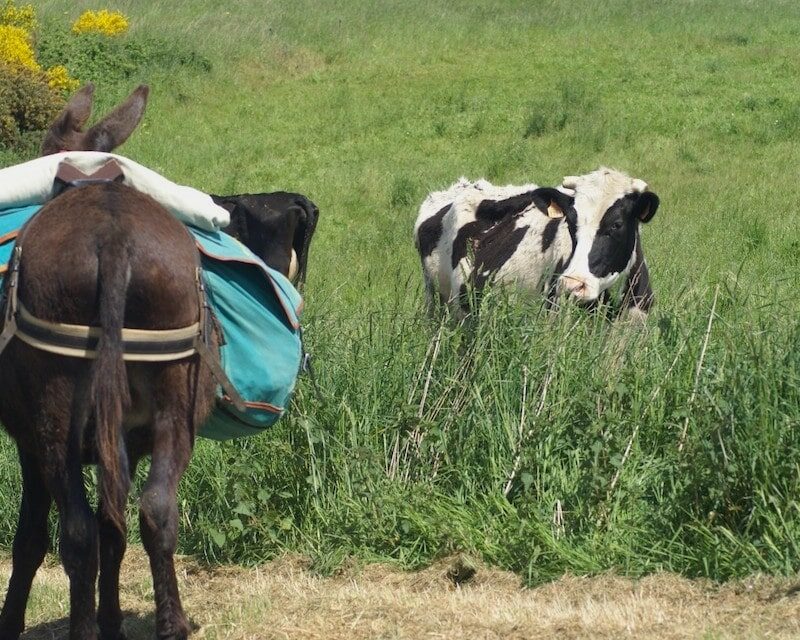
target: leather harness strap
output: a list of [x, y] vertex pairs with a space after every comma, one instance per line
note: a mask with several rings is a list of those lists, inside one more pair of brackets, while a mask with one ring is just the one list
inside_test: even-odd
[[[53, 353], [75, 357], [93, 359], [97, 357], [97, 348], [103, 330], [97, 327], [50, 322], [36, 318], [18, 301], [17, 326], [16, 336], [31, 346]], [[199, 331], [199, 322], [180, 329], [154, 331], [122, 328], [123, 359], [127, 361], [144, 361], [148, 362], [169, 361], [192, 355], [195, 351], [194, 344], [195, 338]]]
[[53, 197], [59, 195], [70, 188], [109, 182], [122, 182], [125, 177], [122, 168], [114, 159], [110, 159], [102, 166], [98, 170], [91, 174], [86, 174], [75, 166], [65, 162], [61, 162], [58, 166], [54, 180]]
[[17, 293], [19, 277], [19, 262], [21, 250], [18, 244], [13, 250], [11, 258], [5, 287], [2, 293], [4, 310], [3, 327], [2, 332], [0, 332], [0, 353], [2, 353], [8, 344], [15, 335], [17, 330], [17, 325], [16, 321], [17, 313]]

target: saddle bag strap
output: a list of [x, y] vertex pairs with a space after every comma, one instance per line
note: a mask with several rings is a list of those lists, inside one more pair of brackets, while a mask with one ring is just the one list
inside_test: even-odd
[[[198, 293], [199, 309], [199, 332], [195, 340], [194, 347], [198, 354], [209, 368], [213, 376], [221, 386], [225, 394], [237, 410], [243, 413], [247, 410], [245, 402], [223, 370], [219, 356], [212, 351], [210, 344], [210, 340], [215, 324], [215, 319], [209, 305], [201, 270], [200, 265], [196, 269], [196, 281]], [[219, 341], [223, 344], [221, 331], [218, 331]]]
[[19, 276], [19, 270], [21, 251], [21, 247], [18, 243], [13, 251], [9, 268], [8, 279], [4, 293], [4, 298], [3, 302], [4, 310], [3, 327], [0, 333], [0, 355], [15, 335], [17, 330], [17, 324], [16, 320], [17, 312], [17, 295]]

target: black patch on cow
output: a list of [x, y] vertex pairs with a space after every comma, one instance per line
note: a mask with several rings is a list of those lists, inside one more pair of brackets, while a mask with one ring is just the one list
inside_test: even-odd
[[479, 234], [489, 223], [484, 222], [474, 221], [463, 225], [459, 230], [453, 243], [451, 259], [451, 266], [454, 270], [462, 258], [467, 256], [469, 242]]
[[607, 289], [602, 291], [596, 299], [581, 303], [581, 305], [585, 310], [594, 314], [600, 312], [608, 319], [609, 316], [611, 297], [610, 291]]
[[247, 212], [238, 202], [239, 196], [228, 196], [210, 195], [215, 204], [222, 207], [228, 211], [230, 215], [230, 221], [227, 227], [225, 227], [225, 233], [234, 237], [247, 246], [249, 246], [249, 240], [247, 226]]
[[645, 261], [641, 244], [641, 239], [637, 231], [636, 238], [636, 256], [633, 265], [623, 288], [622, 305], [623, 308], [630, 308], [635, 307], [648, 313], [654, 302], [654, 294], [650, 283], [649, 272]]
[[485, 232], [478, 237], [475, 259], [474, 282], [477, 289], [483, 288], [489, 278], [505, 264], [515, 253], [530, 227], [516, 227], [517, 219], [509, 216]]
[[588, 258], [589, 269], [592, 274], [599, 278], [605, 277], [613, 273], [620, 273], [624, 271], [630, 260], [634, 248], [639, 219], [635, 214], [637, 209], [637, 201], [641, 193], [627, 195], [617, 200], [612, 206], [607, 209], [602, 218], [592, 245]]
[[645, 192], [640, 194], [637, 202], [635, 215], [644, 223], [649, 222], [655, 214], [658, 208], [660, 201], [657, 195], [652, 192]]
[[417, 237], [418, 251], [423, 259], [430, 256], [439, 242], [443, 231], [443, 219], [451, 205], [449, 204], [443, 207], [434, 215], [424, 221], [419, 227], [417, 233]]
[[[571, 258], [571, 255], [566, 261], [561, 258], [557, 261], [553, 272], [548, 283], [546, 291], [546, 305], [549, 309], [557, 306], [556, 302], [558, 297], [558, 281], [560, 276]], [[573, 254], [574, 252], [574, 242], [573, 244]]]
[[554, 203], [564, 214], [574, 206], [574, 198], [551, 187], [539, 187], [539, 188], [501, 200], [482, 200], [476, 210], [476, 218], [493, 224], [508, 216], [519, 215], [534, 204], [544, 215], [548, 215], [548, 208]]
[[559, 259], [555, 272], [556, 277], [565, 271], [567, 266], [569, 265], [574, 255], [577, 245], [577, 215], [573, 208], [567, 214], [566, 218], [567, 226], [571, 242], [571, 247], [569, 255], [564, 259]]
[[562, 219], [556, 218], [548, 222], [542, 233], [542, 253], [546, 252], [552, 244], [557, 234]]
[[467, 288], [466, 284], [461, 284], [459, 289], [459, 293], [458, 298], [460, 307], [465, 313], [469, 313], [471, 308], [471, 302], [468, 288]]
[[572, 216], [573, 218], [577, 215], [574, 209], [574, 197], [561, 192], [557, 189], [550, 187], [540, 187], [533, 191], [533, 201], [537, 208], [545, 215], [550, 216], [550, 207], [554, 204], [567, 217]]
[[628, 194], [616, 201], [604, 214], [589, 254], [589, 270], [595, 277], [604, 277], [610, 274], [623, 272], [630, 260], [636, 244], [639, 222], [647, 222], [652, 219], [659, 205], [659, 198], [652, 192]]
[[479, 220], [495, 223], [507, 216], [512, 216], [522, 212], [533, 204], [536, 191], [530, 191], [525, 193], [519, 194], [503, 200], [485, 200], [481, 201], [476, 210], [476, 218]]
[[[573, 251], [575, 242], [575, 226], [577, 215], [574, 209], [574, 198], [551, 187], [542, 187], [501, 200], [482, 200], [476, 210], [476, 222], [469, 223], [460, 229], [455, 240], [452, 253], [452, 268], [456, 267], [459, 261], [466, 256], [468, 241], [480, 235], [480, 244], [488, 246], [492, 245], [503, 248], [490, 250], [496, 254], [490, 258], [495, 270], [500, 268], [513, 254], [525, 234], [525, 230], [515, 229], [515, 223], [521, 213], [534, 206], [544, 215], [548, 215], [548, 209], [553, 202], [565, 214], [573, 241]], [[562, 218], [556, 218], [546, 226], [543, 239], [543, 250], [547, 249], [553, 241]], [[492, 236], [484, 235], [491, 229]]]

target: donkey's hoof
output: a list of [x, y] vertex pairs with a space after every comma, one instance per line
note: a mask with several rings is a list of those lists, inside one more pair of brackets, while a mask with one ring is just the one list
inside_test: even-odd
[[188, 624], [181, 624], [163, 634], [157, 632], [156, 636], [156, 640], [187, 640], [191, 632], [191, 630]]

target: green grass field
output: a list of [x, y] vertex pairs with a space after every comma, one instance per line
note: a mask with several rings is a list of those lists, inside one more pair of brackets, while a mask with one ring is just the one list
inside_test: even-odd
[[[755, 572], [791, 574], [800, 569], [800, 302], [800, 229], [796, 210], [800, 197], [800, 5], [790, 1], [482, 0], [388, 0], [254, 1], [176, 0], [172, 3], [108, 2], [131, 17], [132, 37], [157, 37], [209, 59], [210, 72], [188, 64], [147, 65], [131, 77], [98, 86], [98, 113], [145, 80], [153, 87], [145, 123], [121, 152], [179, 182], [217, 193], [296, 189], [319, 205], [322, 217], [311, 252], [305, 318], [308, 346], [315, 355], [319, 392], [303, 377], [289, 418], [263, 437], [227, 444], [201, 441], [181, 489], [181, 551], [216, 561], [255, 563], [289, 550], [309, 555], [319, 571], [330, 571], [350, 557], [416, 567], [459, 550], [538, 582], [566, 572], [593, 573], [611, 568], [633, 576], [661, 569], [722, 580]], [[602, 163], [645, 179], [661, 199], [661, 209], [642, 233], [658, 303], [645, 329], [609, 325], [570, 309], [556, 316], [491, 295], [474, 339], [423, 317], [420, 269], [410, 234], [418, 205], [427, 193], [463, 176], [509, 182], [559, 183], [562, 176], [592, 171]], [[6, 437], [0, 438], [0, 543], [9, 546], [15, 525], [19, 483], [13, 449]], [[95, 2], [44, 0], [36, 4], [43, 17], [66, 24]], [[2, 151], [5, 163], [24, 158]]]

